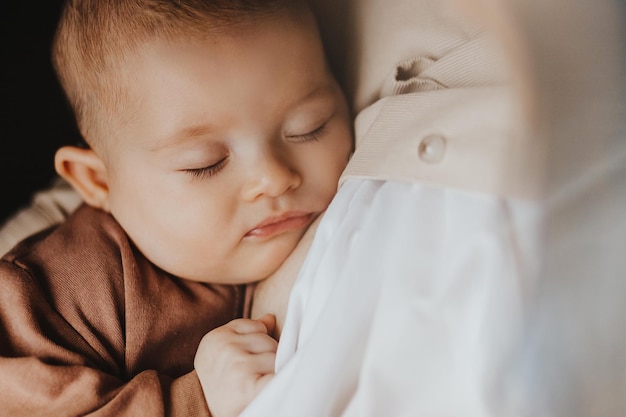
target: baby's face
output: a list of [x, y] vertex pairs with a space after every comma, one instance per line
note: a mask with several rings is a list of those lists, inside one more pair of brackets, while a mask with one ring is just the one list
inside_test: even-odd
[[261, 279], [276, 270], [300, 240], [309, 224], [326, 208], [336, 192], [338, 179], [347, 162], [352, 145], [350, 119], [342, 93], [326, 67], [323, 51], [312, 24], [297, 24], [285, 20], [259, 23], [252, 29], [230, 34], [217, 40], [177, 43], [153, 42], [133, 65], [131, 93], [140, 100], [133, 104], [134, 112], [106, 152], [109, 186], [109, 208], [140, 250], [157, 266], [180, 277], [197, 281], [223, 283], [242, 283]]

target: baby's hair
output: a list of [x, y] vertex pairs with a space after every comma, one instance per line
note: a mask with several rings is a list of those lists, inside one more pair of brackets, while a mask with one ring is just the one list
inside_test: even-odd
[[294, 0], [67, 0], [62, 11], [52, 49], [52, 59], [56, 73], [72, 108], [81, 134], [90, 146], [95, 146], [107, 132], [105, 127], [132, 118], [132, 98], [118, 81], [125, 72], [124, 61], [150, 40], [191, 39], [218, 35], [224, 31], [241, 29], [250, 24], [302, 3]]

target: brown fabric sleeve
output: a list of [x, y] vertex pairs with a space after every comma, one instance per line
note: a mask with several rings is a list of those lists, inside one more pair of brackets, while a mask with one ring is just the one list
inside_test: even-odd
[[[123, 365], [115, 362], [124, 360], [124, 352], [116, 352], [107, 356], [93, 347], [70, 325], [45, 296], [45, 290], [23, 269], [10, 262], [2, 261], [0, 265], [0, 393], [0, 414], [14, 417], [53, 416], [100, 416], [131, 417], [184, 416], [210, 416], [199, 381], [194, 371], [177, 378], [172, 378], [153, 370], [146, 370], [126, 380], [118, 373], [123, 372]], [[117, 339], [103, 335], [102, 341]], [[101, 314], [111, 314], [105, 310]]]
[[47, 364], [37, 358], [4, 358], [0, 359], [0, 388], [4, 394], [0, 397], [0, 409], [3, 415], [15, 417], [56, 416], [131, 417], [186, 417], [191, 416], [210, 417], [201, 389], [199, 380], [194, 372], [172, 380], [153, 371], [144, 371], [126, 383], [95, 369], [85, 366], [55, 365]]
[[169, 391], [170, 395], [166, 402], [168, 408], [166, 411], [168, 416], [176, 417], [199, 416], [211, 416], [205, 401], [198, 401], [198, 397], [204, 399], [204, 396], [200, 382], [195, 370], [188, 374], [174, 380]]

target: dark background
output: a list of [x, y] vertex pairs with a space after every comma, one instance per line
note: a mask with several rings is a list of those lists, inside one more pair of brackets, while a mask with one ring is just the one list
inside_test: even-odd
[[0, 29], [2, 45], [0, 51], [2, 72], [0, 82], [1, 112], [0, 133], [0, 223], [19, 208], [28, 204], [33, 193], [48, 186], [54, 177], [53, 159], [55, 151], [59, 146], [76, 142], [78, 135], [71, 113], [53, 72], [50, 57], [51, 42], [60, 10], [61, 0], [46, 0], [34, 2], [12, 2], [2, 7]]

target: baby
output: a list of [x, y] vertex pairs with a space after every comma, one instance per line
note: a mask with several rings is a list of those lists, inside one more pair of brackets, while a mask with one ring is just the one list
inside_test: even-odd
[[59, 148], [55, 158], [56, 171], [76, 189], [86, 203], [59, 226], [35, 235], [19, 244], [0, 261], [0, 409], [4, 415], [193, 416], [236, 416], [272, 376], [276, 342], [271, 336], [275, 320], [269, 315], [257, 320], [246, 319], [245, 284], [256, 282], [273, 273], [293, 250], [311, 223], [326, 209], [337, 189], [337, 182], [352, 149], [352, 132], [347, 104], [328, 67], [314, 19], [305, 2], [290, 0], [67, 0], [52, 49], [55, 67], [86, 144]]

